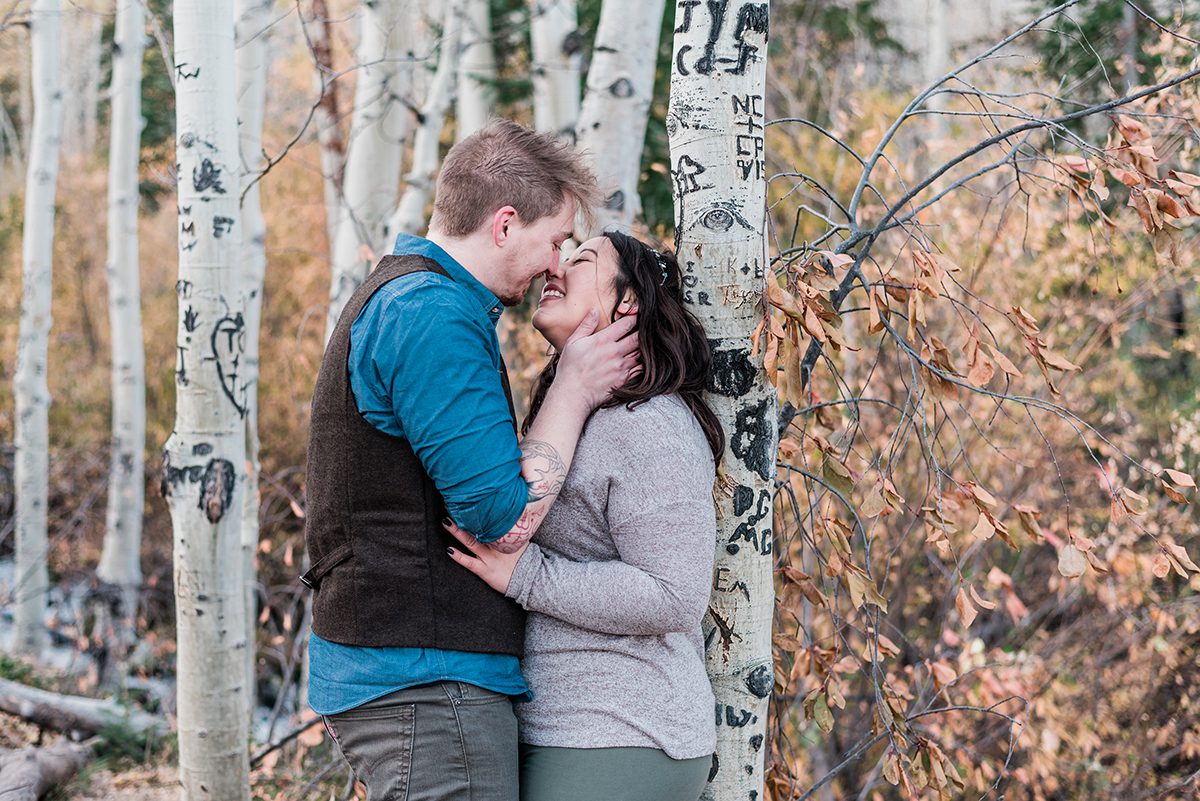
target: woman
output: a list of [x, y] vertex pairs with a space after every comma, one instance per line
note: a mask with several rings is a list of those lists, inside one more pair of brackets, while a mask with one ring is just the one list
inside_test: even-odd
[[[710, 592], [716, 527], [711, 491], [724, 440], [720, 425], [702, 398], [712, 361], [702, 327], [682, 304], [682, 275], [676, 259], [621, 233], [607, 233], [584, 242], [567, 262], [550, 272], [532, 323], [558, 351], [588, 312], [598, 310], [603, 325], [636, 313], [642, 369], [589, 419], [561, 493], [528, 548], [516, 554], [500, 554], [451, 524], [447, 528], [475, 555], [451, 548], [451, 557], [529, 611], [523, 669], [534, 700], [515, 705], [521, 731], [521, 801], [696, 801], [706, 783], [715, 746], [714, 700], [704, 667], [701, 622]], [[533, 392], [527, 429], [555, 375], [556, 356], [543, 372]]]

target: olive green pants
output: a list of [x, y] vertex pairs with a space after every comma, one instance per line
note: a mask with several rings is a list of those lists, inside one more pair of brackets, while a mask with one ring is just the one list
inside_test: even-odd
[[630, 747], [583, 749], [535, 746], [522, 743], [520, 747], [520, 801], [697, 801], [706, 784], [712, 763], [711, 756], [677, 761], [658, 749]]

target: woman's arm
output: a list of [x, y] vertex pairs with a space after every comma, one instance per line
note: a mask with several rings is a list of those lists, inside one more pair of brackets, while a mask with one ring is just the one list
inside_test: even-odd
[[[685, 631], [696, 625], [707, 605], [711, 584], [716, 522], [711, 495], [712, 466], [706, 452], [691, 453], [694, 438], [682, 443], [678, 426], [646, 426], [648, 409], [625, 418], [609, 446], [621, 457], [622, 465], [609, 488], [607, 516], [620, 561], [576, 562], [534, 545], [516, 554], [503, 554], [475, 542], [462, 530], [449, 529], [476, 554], [476, 558], [454, 549], [452, 557], [527, 609], [549, 615], [582, 628], [611, 634], [656, 635], [674, 631]], [[590, 428], [589, 437], [614, 430], [612, 426]]]

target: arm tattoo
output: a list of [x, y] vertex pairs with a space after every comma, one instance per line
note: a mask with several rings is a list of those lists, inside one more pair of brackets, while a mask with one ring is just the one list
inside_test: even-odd
[[522, 472], [529, 489], [526, 509], [511, 530], [499, 539], [491, 543], [491, 547], [503, 553], [513, 553], [523, 547], [530, 539], [547, 512], [549, 504], [538, 504], [539, 501], [552, 500], [560, 491], [565, 480], [567, 468], [556, 449], [550, 444], [540, 440], [526, 439], [521, 444], [522, 454]]
[[567, 473], [567, 469], [556, 449], [551, 445], [543, 441], [527, 439], [521, 443], [522, 456], [521, 460], [522, 472], [529, 489], [528, 502], [532, 503], [556, 495], [561, 489]]

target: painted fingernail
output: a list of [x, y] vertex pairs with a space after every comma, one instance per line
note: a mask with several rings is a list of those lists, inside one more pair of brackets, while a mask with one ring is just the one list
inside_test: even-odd
[[454, 555], [455, 551], [455, 549], [451, 547], [446, 548], [448, 555]]
[[454, 524], [449, 517], [443, 517], [442, 522], [443, 526], [448, 527], [452, 526]]

